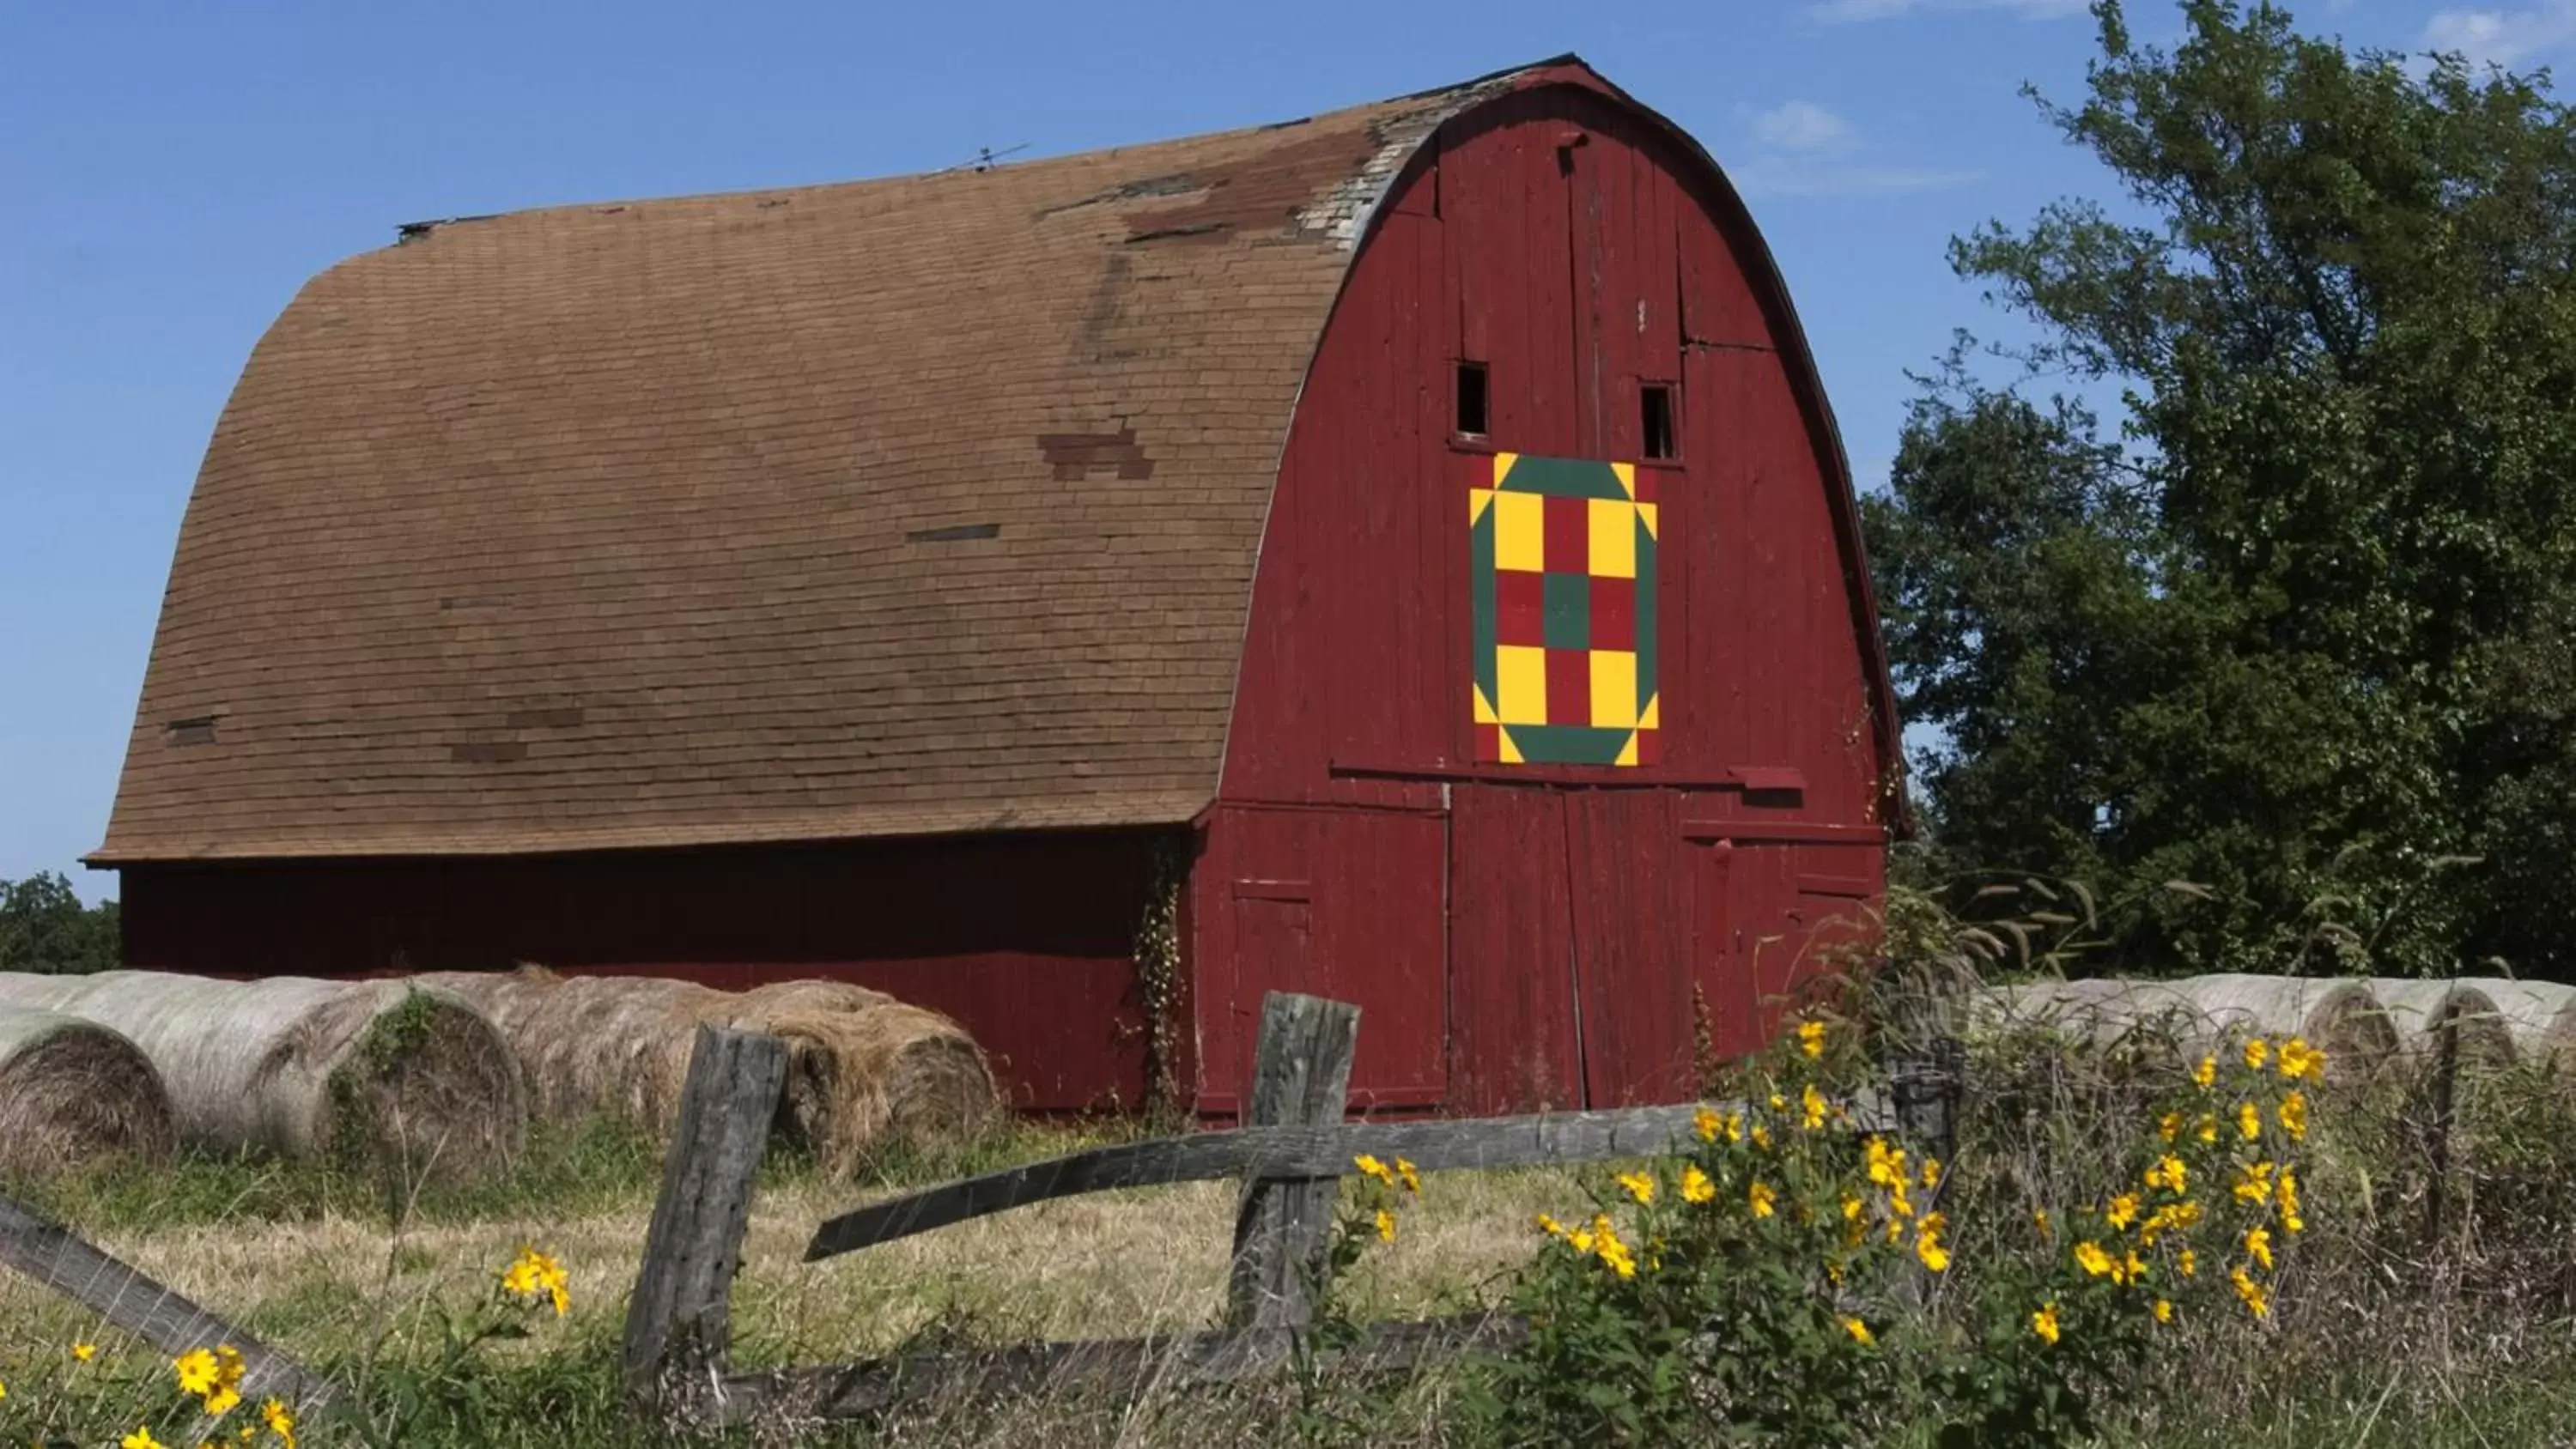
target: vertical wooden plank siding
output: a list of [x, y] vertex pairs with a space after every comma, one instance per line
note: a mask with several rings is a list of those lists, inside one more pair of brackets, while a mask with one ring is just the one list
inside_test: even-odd
[[1676, 794], [1664, 790], [1566, 793], [1569, 899], [1576, 959], [1587, 1106], [1594, 1109], [1681, 1099], [1692, 1090], [1692, 978], [1686, 967], [1688, 943]]
[[1452, 809], [1450, 1000], [1451, 1012], [1449, 1107], [1460, 1113], [1491, 1114], [1580, 1107], [1583, 1102], [1582, 1047], [1574, 994], [1574, 932], [1566, 860], [1565, 794], [1543, 788], [1470, 785], [1455, 788]]

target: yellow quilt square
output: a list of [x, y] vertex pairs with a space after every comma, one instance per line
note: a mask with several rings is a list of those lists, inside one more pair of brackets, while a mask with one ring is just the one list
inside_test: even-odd
[[1628, 500], [1588, 499], [1588, 572], [1596, 578], [1632, 578], [1636, 576], [1636, 535], [1638, 506]]
[[1501, 724], [1547, 724], [1547, 687], [1546, 650], [1540, 647], [1498, 646], [1496, 679], [1498, 698], [1494, 702]]
[[1541, 573], [1545, 567], [1544, 496], [1532, 492], [1496, 492], [1493, 502], [1495, 564], [1498, 569]]
[[1590, 724], [1597, 728], [1633, 728], [1637, 722], [1637, 658], [1631, 651], [1593, 650], [1590, 654], [1591, 708]]

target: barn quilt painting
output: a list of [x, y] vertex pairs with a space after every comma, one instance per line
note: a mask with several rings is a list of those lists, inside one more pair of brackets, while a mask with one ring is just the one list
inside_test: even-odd
[[1499, 453], [1491, 459], [1490, 486], [1481, 473], [1469, 493], [1473, 638], [1473, 717], [1478, 762], [1631, 766], [1654, 762], [1659, 722], [1655, 601], [1658, 514], [1650, 483], [1632, 464]]

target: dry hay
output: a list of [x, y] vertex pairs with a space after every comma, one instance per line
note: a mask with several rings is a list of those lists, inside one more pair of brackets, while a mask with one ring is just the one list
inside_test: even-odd
[[142, 971], [112, 971], [83, 977], [0, 973], [0, 1003], [73, 1015], [118, 1031], [142, 1051], [167, 1088], [180, 1143], [225, 1152], [250, 1150], [388, 1169], [413, 1182], [476, 1177], [514, 1158], [525, 1137], [526, 1100], [513, 1054], [493, 1026], [461, 999], [391, 981], [333, 981], [281, 977], [242, 982]]
[[2470, 984], [2492, 1002], [2523, 1061], [2537, 1065], [2554, 1062], [2576, 1068], [2576, 986], [2553, 983], [2479, 979]]
[[1978, 1018], [1990, 1028], [2046, 1028], [2103, 1046], [2126, 1040], [2165, 1041], [2190, 1051], [2220, 1051], [2253, 1036], [2302, 1037], [2326, 1053], [2328, 1075], [2340, 1082], [2366, 1081], [2399, 1051], [2398, 1033], [2367, 989], [2357, 982], [2249, 975], [2213, 974], [2170, 981], [2131, 981], [2108, 978], [2049, 982], [1993, 988], [1982, 997]]
[[0, 1008], [0, 1175], [24, 1179], [112, 1156], [166, 1159], [176, 1142], [170, 1099], [150, 1062], [131, 1041], [109, 1028], [68, 1015], [34, 1009]]
[[505, 972], [440, 974], [419, 978], [478, 1002], [520, 1054], [540, 1111], [554, 1118], [606, 1113], [663, 1136], [673, 1124], [696, 1028], [702, 1024], [778, 1035], [789, 1047], [788, 1079], [780, 1107], [779, 1127], [838, 1170], [893, 1142], [928, 1143], [970, 1134], [998, 1114], [1000, 1098], [980, 1048], [950, 1019], [852, 984], [823, 981], [783, 981], [738, 994], [678, 980], [616, 976], [559, 976], [536, 966]]
[[2512, 1066], [2517, 1056], [2511, 1031], [2496, 1001], [2475, 983], [2455, 980], [2376, 978], [2369, 985], [2397, 1034], [2409, 1064], [2419, 1069], [2431, 1063], [2448, 1037], [2454, 1049], [2456, 1070], [2470, 1073], [2487, 1073]]

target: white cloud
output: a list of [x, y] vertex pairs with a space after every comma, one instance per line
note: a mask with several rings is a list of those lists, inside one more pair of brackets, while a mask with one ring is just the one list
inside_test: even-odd
[[2060, 18], [2084, 13], [2090, 0], [1810, 0], [1805, 11], [1811, 19], [1832, 24], [1885, 20], [1923, 11], [2003, 11], [2031, 21]]
[[1809, 152], [1835, 148], [1851, 140], [1852, 128], [1843, 117], [1816, 103], [1794, 99], [1752, 117], [1753, 134], [1765, 146], [1787, 151]]
[[2461, 53], [2474, 62], [2512, 66], [2576, 37], [2576, 0], [2547, 0], [2539, 7], [2521, 10], [2448, 10], [2435, 13], [2426, 26], [2422, 43], [2430, 50]]

